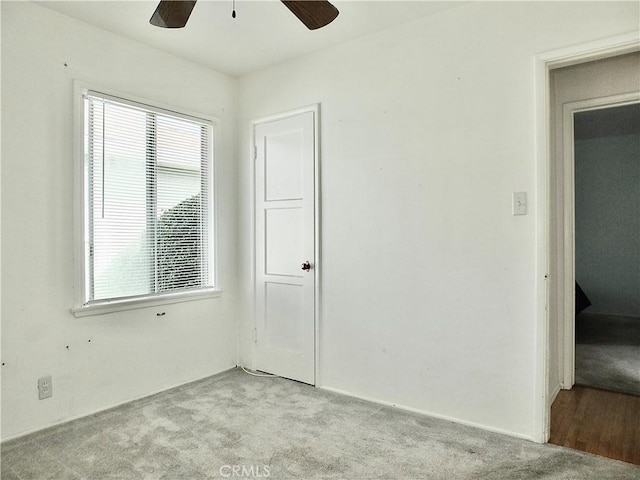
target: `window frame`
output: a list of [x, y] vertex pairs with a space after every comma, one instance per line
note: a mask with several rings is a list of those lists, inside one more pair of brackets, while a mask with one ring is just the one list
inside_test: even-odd
[[[74, 304], [71, 310], [75, 317], [105, 314], [120, 311], [144, 308], [221, 296], [222, 290], [219, 286], [217, 252], [217, 243], [216, 160], [217, 141], [216, 136], [218, 122], [216, 118], [200, 112], [195, 112], [95, 85], [74, 80], [74, 121], [73, 126], [74, 148], [74, 265]], [[208, 173], [209, 190], [208, 194], [209, 210], [209, 265], [213, 286], [194, 290], [162, 292], [151, 294], [114, 299], [96, 300], [86, 303], [88, 297], [87, 286], [89, 281], [85, 253], [86, 223], [88, 186], [85, 179], [84, 138], [85, 117], [84, 112], [84, 97], [89, 91], [108, 99], [136, 107], [143, 107], [152, 112], [206, 122], [210, 127], [211, 136], [209, 144], [210, 163]]]

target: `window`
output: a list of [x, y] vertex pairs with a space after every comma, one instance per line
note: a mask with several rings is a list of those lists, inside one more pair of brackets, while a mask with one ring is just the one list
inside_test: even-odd
[[212, 145], [213, 126], [211, 122], [87, 90], [83, 94], [83, 278], [83, 307], [99, 304], [161, 298], [196, 292], [210, 292], [214, 290], [213, 246]]

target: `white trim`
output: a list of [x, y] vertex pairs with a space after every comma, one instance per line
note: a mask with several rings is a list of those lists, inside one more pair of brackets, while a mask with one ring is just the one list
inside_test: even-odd
[[141, 99], [135, 100], [129, 95], [117, 94], [109, 94], [102, 90], [91, 88], [86, 88], [82, 90], [84, 98], [93, 98], [104, 101], [106, 103], [125, 105], [139, 111], [156, 113], [170, 116], [193, 122], [202, 123], [214, 123], [211, 119], [201, 114], [189, 114], [180, 109], [173, 107], [161, 107], [155, 102], [148, 100]]
[[235, 370], [238, 366], [232, 366], [218, 372], [195, 378], [153, 391], [153, 392], [134, 397], [107, 407], [103, 407], [92, 410], [89, 412], [76, 415], [49, 423], [45, 426], [27, 430], [3, 438], [0, 445], [4, 445], [8, 442], [10, 442], [31, 434], [42, 431], [77, 420], [88, 417], [117, 408], [121, 406], [159, 394], [213, 377], [220, 376], [224, 374]]
[[210, 154], [212, 161], [208, 170], [209, 180], [209, 201], [212, 206], [209, 216], [210, 227], [211, 231], [208, 240], [208, 246], [210, 254], [208, 259], [209, 263], [210, 274], [212, 278], [213, 288], [217, 292], [221, 293], [225, 290], [220, 286], [218, 246], [218, 192], [218, 160], [219, 156], [218, 141], [218, 136], [221, 135], [220, 131], [220, 124], [214, 119], [210, 119], [211, 137], [209, 144]]
[[574, 140], [574, 113], [581, 112], [631, 104], [640, 102], [640, 91], [623, 94], [571, 102], [563, 104], [562, 121], [563, 167], [564, 243], [564, 299], [562, 323], [564, 332], [562, 345], [559, 354], [563, 365], [561, 383], [563, 389], [571, 389], [575, 382], [575, 284], [576, 280], [575, 263], [575, 163]]
[[84, 223], [85, 211], [84, 190], [83, 127], [84, 121], [83, 92], [88, 86], [75, 79], [73, 100], [74, 106], [73, 126], [74, 182], [74, 193], [73, 198], [74, 208], [73, 249], [74, 259], [74, 307], [82, 305], [84, 301], [84, 293], [86, 282], [84, 263]]
[[80, 93], [85, 90], [108, 96], [119, 102], [132, 102], [148, 106], [152, 109], [161, 110], [165, 113], [183, 115], [189, 118], [209, 122], [215, 125], [220, 123], [218, 118], [212, 115], [202, 112], [180, 107], [151, 99], [141, 96], [111, 88], [107, 86], [85, 81], [78, 79], [74, 79], [74, 89]]
[[211, 288], [194, 291], [180, 292], [150, 296], [113, 300], [93, 303], [70, 309], [76, 318], [82, 317], [107, 314], [122, 311], [159, 306], [220, 297], [223, 291], [222, 289]]
[[[256, 161], [255, 127], [258, 121], [250, 121], [249, 148], [249, 204], [250, 234], [249, 251], [250, 265], [249, 279], [250, 283], [250, 300], [251, 304], [249, 309], [251, 317], [250, 321], [251, 335], [251, 345], [248, 362], [248, 368], [252, 370], [256, 370], [256, 353], [257, 331], [256, 296], [256, 218], [255, 220]], [[247, 358], [244, 363], [246, 367]], [[239, 338], [239, 342], [243, 339]]]
[[314, 164], [315, 212], [314, 211], [315, 229], [315, 262], [316, 266], [315, 271], [315, 354], [314, 385], [320, 384], [320, 374], [319, 370], [320, 362], [320, 341], [321, 307], [321, 276], [322, 270], [318, 266], [322, 265], [320, 242], [321, 222], [321, 199], [320, 154], [320, 104], [316, 104], [314, 111], [314, 152], [315, 160]]
[[[169, 105], [76, 79], [73, 82], [73, 107], [74, 111], [73, 128], [74, 178], [74, 304], [70, 311], [77, 317], [106, 314], [121, 311], [209, 298], [219, 297], [223, 291], [218, 285], [217, 216], [217, 137], [219, 126], [218, 119], [214, 116]], [[209, 221], [212, 232], [209, 238], [209, 263], [210, 275], [213, 287], [192, 291], [150, 295], [132, 298], [110, 300], [85, 304], [86, 275], [84, 245], [85, 208], [84, 161], [83, 155], [84, 97], [88, 94], [138, 107], [143, 106], [159, 113], [175, 115], [188, 120], [205, 122], [209, 126], [211, 137], [209, 144], [211, 163], [208, 173], [209, 189], [209, 197], [212, 207], [209, 213]]]
[[551, 394], [548, 390], [549, 374], [549, 319], [547, 310], [548, 292], [547, 280], [549, 273], [549, 240], [548, 236], [549, 218], [549, 164], [551, 156], [549, 149], [551, 134], [549, 130], [549, 72], [551, 68], [556, 68], [640, 50], [639, 31], [618, 36], [539, 54], [534, 59], [534, 87], [536, 138], [536, 266], [535, 291], [536, 300], [535, 357], [535, 379], [533, 405], [534, 427], [533, 440], [540, 443], [547, 443], [550, 432], [550, 420]]
[[[256, 125], [271, 122], [285, 119], [291, 117], [310, 112], [314, 113], [314, 119], [318, 116], [320, 105], [319, 103], [286, 111], [257, 118], [250, 121], [250, 125], [252, 133]], [[252, 137], [251, 142], [251, 146], [254, 146], [254, 140]]]
[[633, 52], [640, 50], [640, 31], [635, 31], [617, 36], [598, 40], [547, 52], [542, 53], [535, 58], [544, 63], [549, 70], [587, 62]]
[[[563, 222], [563, 261], [562, 272], [564, 300], [562, 305], [558, 304], [558, 310], [562, 312], [561, 322], [563, 327], [562, 343], [559, 347], [559, 360], [562, 360], [562, 377], [560, 381], [562, 389], [571, 389], [574, 383], [575, 369], [574, 347], [575, 343], [575, 262], [574, 251], [575, 241], [574, 180], [575, 176], [573, 156], [573, 118], [571, 112], [566, 109], [567, 105], [563, 105], [563, 131], [562, 135], [563, 151], [562, 167], [563, 173]], [[570, 118], [567, 125], [567, 114]], [[567, 160], [570, 153], [571, 161]]]
[[[574, 102], [570, 102], [563, 105], [563, 121], [566, 120], [565, 115], [569, 110], [570, 114], [575, 113], [604, 109], [614, 107], [635, 104], [640, 102], [640, 90], [638, 91], [609, 96], [593, 98]], [[566, 126], [563, 122], [563, 127]]]
[[401, 410], [455, 423], [480, 429], [508, 436], [531, 441], [534, 440], [531, 436], [525, 435], [484, 424], [462, 420], [455, 417], [447, 416], [415, 408], [397, 404], [392, 402], [375, 399], [368, 397], [351, 393], [346, 391], [326, 386], [317, 386], [317, 388], [333, 393], [358, 399], [373, 403], [378, 405], [392, 407]]
[[548, 300], [549, 251], [548, 232], [547, 227], [549, 215], [548, 186], [549, 166], [548, 113], [547, 109], [549, 92], [548, 79], [548, 68], [545, 61], [539, 57], [535, 59], [536, 155], [535, 217], [536, 225], [536, 236], [535, 301], [536, 308], [535, 319], [536, 323], [535, 336], [536, 357], [535, 362], [535, 378], [533, 407], [534, 433], [533, 438], [535, 442], [543, 443], [547, 441], [549, 436], [549, 413], [547, 408], [549, 367], [549, 351], [548, 347], [549, 323], [547, 308]]
[[550, 405], [552, 405], [560, 392], [562, 389], [560, 384], [557, 384], [554, 389], [550, 394], [549, 400]]
[[[320, 148], [319, 127], [320, 103], [315, 103], [304, 107], [258, 118], [250, 121], [250, 148], [249, 152], [250, 160], [250, 216], [251, 220], [250, 263], [251, 267], [250, 278], [252, 293], [251, 299], [252, 325], [253, 332], [257, 328], [256, 321], [256, 278], [255, 274], [256, 264], [255, 252], [256, 242], [255, 201], [255, 184], [256, 180], [255, 157], [256, 146], [255, 141], [255, 129], [257, 125], [284, 119], [305, 113], [313, 112], [314, 128], [314, 208], [314, 249], [315, 261], [313, 270], [315, 279], [314, 332], [314, 385], [319, 384], [319, 349], [320, 327], [320, 280], [321, 276], [320, 239], [320, 198]], [[256, 356], [254, 340], [252, 346], [250, 363], [251, 369], [255, 369]]]

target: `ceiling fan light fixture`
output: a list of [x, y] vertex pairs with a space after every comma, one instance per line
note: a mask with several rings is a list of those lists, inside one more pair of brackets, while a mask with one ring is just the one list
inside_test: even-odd
[[[339, 12], [328, 0], [280, 0], [308, 29], [315, 30], [323, 27], [329, 24], [338, 16]], [[164, 28], [181, 28], [185, 26], [195, 5], [197, 0], [161, 0], [149, 21], [152, 25]], [[233, 7], [232, 17], [236, 18], [235, 4], [234, 0]]]

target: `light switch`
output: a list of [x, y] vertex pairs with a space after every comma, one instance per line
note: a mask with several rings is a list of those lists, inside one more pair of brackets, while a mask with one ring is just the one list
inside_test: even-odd
[[513, 215], [527, 215], [527, 199], [526, 192], [513, 192]]

